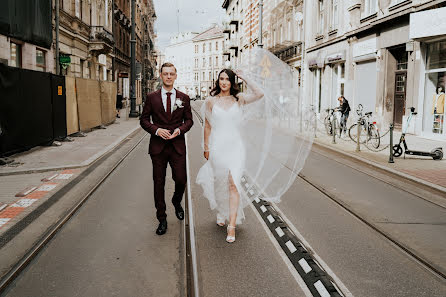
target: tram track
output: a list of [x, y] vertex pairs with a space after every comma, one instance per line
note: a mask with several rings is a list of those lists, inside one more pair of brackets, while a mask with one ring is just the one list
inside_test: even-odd
[[[75, 205], [70, 208], [56, 223], [51, 226], [48, 230], [20, 259], [16, 264], [11, 267], [8, 272], [4, 274], [0, 280], [0, 294], [2, 294], [8, 287], [32, 262], [39, 254], [51, 241], [58, 233], [82, 207], [95, 192], [119, 166], [139, 145], [146, 138], [147, 134], [144, 134], [106, 173], [90, 189], [81, 199], [77, 201]], [[110, 157], [136, 136], [138, 131], [137, 131], [123, 141], [95, 162], [79, 176], [56, 193], [53, 197], [53, 201], [50, 200], [50, 205], [54, 203], [62, 197], [66, 193], [90, 174]], [[39, 212], [43, 212], [45, 210], [39, 210]]]
[[[300, 275], [305, 281], [305, 270], [310, 271], [317, 267], [321, 268], [320, 274], [327, 277], [319, 280], [326, 285], [326, 296], [352, 296], [351, 294], [335, 275], [330, 275], [331, 269], [325, 265], [310, 246], [306, 246], [302, 243], [307, 241], [303, 238], [299, 238], [295, 233], [299, 234], [290, 221], [282, 217], [285, 214], [279, 209], [277, 205], [266, 202], [260, 199], [256, 199], [253, 203], [254, 207], [258, 212], [285, 253], [291, 261]], [[439, 269], [402, 243], [372, 223], [363, 216], [336, 197], [333, 193], [323, 187], [300, 172], [297, 177], [319, 192], [342, 208], [346, 212], [357, 219], [378, 234], [395, 247], [403, 254], [413, 260], [419, 265], [436, 277], [444, 281], [446, 279], [446, 275]], [[293, 254], [294, 249], [305, 254], [307, 252], [314, 257], [309, 259], [306, 255], [300, 257], [307, 263], [302, 266]], [[314, 274], [311, 278], [310, 284], [306, 282], [314, 296], [324, 296], [323, 293], [315, 292], [310, 286], [315, 283]], [[203, 120], [199, 112], [192, 107], [194, 113], [203, 126]], [[387, 182], [385, 183], [397, 189], [402, 188]], [[250, 183], [246, 191], [254, 189]], [[307, 266], [312, 260], [311, 269]], [[369, 174], [365, 173], [371, 177], [381, 180]], [[286, 243], [282, 236], [288, 241]], [[417, 198], [421, 198], [416, 195]]]

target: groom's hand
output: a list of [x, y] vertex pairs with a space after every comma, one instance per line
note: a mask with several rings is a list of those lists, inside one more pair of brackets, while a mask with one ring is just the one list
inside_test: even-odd
[[170, 139], [172, 139], [176, 137], [180, 134], [180, 130], [178, 128], [176, 129], [175, 129], [173, 133], [169, 138]]
[[166, 140], [170, 139], [171, 135], [169, 130], [160, 128], [157, 133], [160, 137]]

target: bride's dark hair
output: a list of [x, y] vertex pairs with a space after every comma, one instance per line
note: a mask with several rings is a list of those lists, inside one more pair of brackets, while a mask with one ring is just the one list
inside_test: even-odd
[[221, 89], [219, 85], [219, 80], [222, 73], [226, 73], [228, 75], [231, 85], [230, 90], [230, 94], [236, 98], [238, 100], [237, 94], [241, 92], [238, 86], [235, 81], [236, 74], [231, 70], [229, 69], [222, 69], [218, 75], [218, 77], [216, 83], [214, 87], [210, 92], [211, 96], [215, 96], [221, 93]]

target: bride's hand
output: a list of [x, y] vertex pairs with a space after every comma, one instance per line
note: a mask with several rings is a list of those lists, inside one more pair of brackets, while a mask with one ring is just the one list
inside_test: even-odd
[[209, 151], [204, 151], [204, 157], [207, 161], [209, 158]]

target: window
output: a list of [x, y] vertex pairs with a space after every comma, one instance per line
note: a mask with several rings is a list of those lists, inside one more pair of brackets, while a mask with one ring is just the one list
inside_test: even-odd
[[210, 42], [209, 44], [209, 50], [211, 53], [212, 50], [212, 46]]
[[196, 58], [195, 61], [195, 68], [198, 68], [198, 58]]
[[218, 66], [218, 57], [215, 57], [215, 66]]
[[37, 49], [36, 50], [36, 69], [42, 71], [46, 71], [46, 66], [45, 53], [43, 50]]
[[205, 43], [203, 43], [202, 48], [203, 53], [205, 53], [206, 46]]
[[323, 33], [324, 27], [324, 0], [319, 0], [318, 7], [318, 33], [321, 34]]
[[402, 54], [397, 57], [397, 70], [407, 70], [408, 60], [408, 55], [406, 51], [405, 50]]
[[10, 66], [17, 67], [22, 67], [22, 59], [21, 46], [22, 45], [11, 42], [10, 45]]
[[287, 33], [288, 31], [287, 38], [290, 42], [292, 39], [291, 23], [291, 22], [288, 18], [288, 24]]
[[280, 25], [280, 33], [279, 38], [281, 44], [283, 41], [283, 27], [284, 26]]
[[332, 0], [332, 5], [331, 10], [332, 8], [331, 15], [331, 29], [336, 29], [338, 26], [338, 0]]
[[377, 0], [365, 0], [365, 13], [366, 15], [370, 15], [376, 13], [378, 5]]
[[213, 58], [209, 57], [209, 67], [212, 67], [212, 59]]
[[215, 50], [218, 51], [218, 43], [216, 40], [215, 45]]
[[82, 19], [82, 4], [83, 0], [75, 0], [75, 16], [78, 18]]
[[202, 67], [205, 67], [205, 58], [203, 58], [202, 61]]
[[202, 81], [206, 80], [205, 79], [205, 72], [202, 72]]
[[208, 81], [212, 80], [212, 75], [210, 71], [209, 74], [208, 80], [210, 80]]
[[195, 53], [198, 53], [198, 45], [195, 45]]

